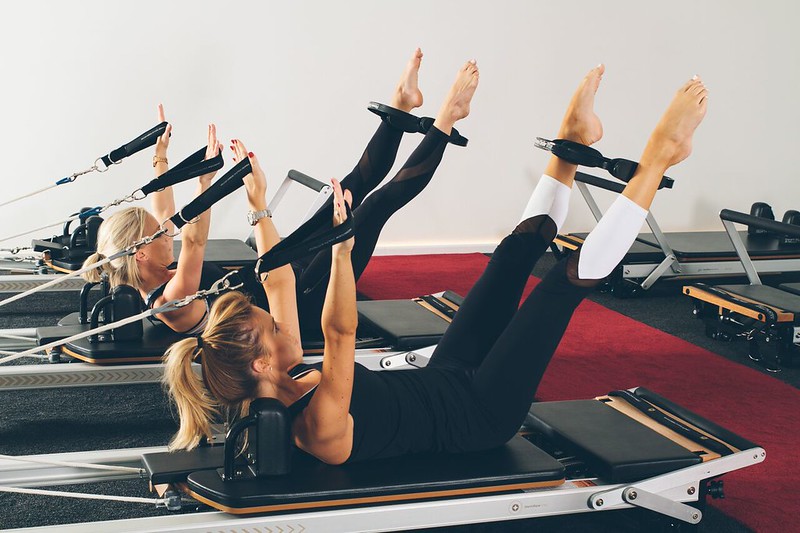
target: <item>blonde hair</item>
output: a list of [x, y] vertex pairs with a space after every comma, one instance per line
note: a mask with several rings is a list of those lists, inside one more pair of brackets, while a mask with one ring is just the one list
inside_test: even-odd
[[[170, 443], [170, 449], [194, 449], [203, 437], [211, 438], [211, 421], [220, 414], [220, 407], [226, 408], [228, 412], [243, 416], [247, 414], [251, 400], [257, 395], [258, 381], [251, 368], [252, 361], [264, 355], [260, 338], [260, 330], [255, 323], [252, 304], [246, 295], [238, 292], [230, 292], [219, 298], [211, 308], [208, 323], [204, 332], [199, 338], [188, 338], [173, 344], [164, 356], [165, 367], [164, 382], [178, 410], [180, 428]], [[191, 364], [198, 354], [201, 358], [202, 378], [193, 373]]]
[[[101, 223], [98, 233], [97, 251], [86, 259], [84, 267], [102, 260], [129, 246], [144, 237], [145, 225], [149, 213], [145, 209], [138, 207], [128, 207], [112, 215]], [[108, 275], [111, 286], [128, 285], [138, 289], [142, 286], [141, 278], [134, 255], [125, 255], [83, 274], [84, 279], [90, 282], [99, 282], [103, 273]]]

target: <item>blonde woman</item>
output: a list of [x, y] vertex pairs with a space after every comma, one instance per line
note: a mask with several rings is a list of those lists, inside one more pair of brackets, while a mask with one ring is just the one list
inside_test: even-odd
[[[210, 224], [210, 209], [200, 215], [195, 223], [186, 225], [182, 229], [182, 246], [176, 269], [169, 268], [175, 261], [173, 253], [173, 239], [168, 235], [174, 232], [174, 225], [168, 220], [176, 211], [172, 186], [150, 194], [152, 213], [140, 207], [130, 207], [113, 214], [101, 224], [98, 234], [97, 252], [85, 261], [86, 266], [124, 249], [144, 237], [153, 235], [163, 224], [168, 233], [141, 247], [134, 254], [118, 258], [100, 268], [85, 274], [87, 281], [98, 281], [103, 272], [107, 274], [112, 286], [126, 284], [136, 288], [151, 307], [195, 293], [199, 289], [203, 275], [203, 260]], [[209, 313], [206, 301], [196, 301], [183, 308], [155, 316], [175, 331], [195, 335], [202, 331]], [[157, 141], [153, 161], [155, 175], [159, 176], [168, 170], [167, 154], [172, 126], [168, 125], [166, 131]], [[216, 137], [215, 124], [208, 126], [206, 160], [217, 156], [222, 149]], [[198, 178], [197, 195], [208, 189], [215, 173], [209, 173]], [[159, 122], [165, 120], [163, 106], [158, 105]], [[222, 275], [215, 271], [207, 275], [213, 281]]]

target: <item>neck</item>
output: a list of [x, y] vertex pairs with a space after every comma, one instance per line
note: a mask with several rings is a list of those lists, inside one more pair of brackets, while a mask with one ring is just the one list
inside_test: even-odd
[[277, 399], [287, 406], [291, 405], [294, 403], [306, 393], [319, 381], [317, 376], [312, 373], [297, 380], [293, 379], [286, 374], [282, 375], [286, 377], [280, 378], [277, 384], [265, 379], [259, 383], [258, 393], [259, 397], [271, 397]]
[[142, 283], [141, 292], [148, 293], [167, 282], [172, 278], [172, 272], [166, 267], [156, 267], [154, 268], [140, 268], [140, 275]]

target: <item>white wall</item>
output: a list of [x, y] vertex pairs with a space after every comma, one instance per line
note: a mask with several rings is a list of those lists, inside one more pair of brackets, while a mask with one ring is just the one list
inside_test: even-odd
[[[535, 136], [554, 136], [572, 90], [587, 69], [602, 61], [608, 66], [596, 107], [605, 124], [605, 137], [597, 147], [607, 155], [637, 159], [649, 133], [676, 88], [695, 72], [702, 75], [712, 94], [708, 116], [696, 136], [694, 156], [671, 171], [676, 189], [660, 193], [652, 209], [665, 230], [720, 229], [717, 213], [723, 207], [745, 210], [756, 200], [771, 202], [779, 218], [785, 210], [800, 207], [795, 156], [800, 146], [800, 38], [796, 29], [800, 4], [786, 1], [674, 0], [669, 2], [613, 1], [353, 1], [213, 2], [29, 0], [3, 3], [0, 38], [4, 79], [1, 141], [3, 198], [15, 197], [89, 165], [96, 158], [156, 124], [155, 106], [162, 101], [175, 128], [169, 157], [174, 163], [203, 145], [206, 123], [215, 121], [223, 139], [240, 138], [265, 162], [273, 191], [289, 167], [323, 179], [345, 174], [355, 162], [378, 119], [364, 109], [369, 100], [387, 101], [408, 55], [418, 45], [425, 53], [421, 76], [425, 114], [434, 115], [457, 69], [468, 57], [478, 59], [482, 77], [471, 115], [458, 127], [470, 140], [469, 148], [450, 147], [433, 182], [421, 196], [388, 223], [381, 240], [382, 249], [481, 250], [498, 241], [514, 224], [548, 157], [531, 145]], [[151, 149], [102, 174], [86, 175], [76, 183], [2, 209], [3, 235], [61, 218], [82, 205], [97, 205], [126, 194], [151, 178]], [[214, 209], [212, 237], [244, 237], [247, 233], [243, 191]], [[576, 193], [565, 230], [586, 230], [593, 224], [588, 209]], [[182, 186], [176, 192], [179, 206], [189, 201], [194, 187]], [[309, 199], [299, 194], [284, 213], [303, 210]], [[407, 136], [398, 159], [399, 164], [420, 138]]]

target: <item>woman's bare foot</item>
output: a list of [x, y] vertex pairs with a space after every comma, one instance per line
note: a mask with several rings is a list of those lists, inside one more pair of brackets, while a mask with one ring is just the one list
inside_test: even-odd
[[418, 86], [418, 74], [423, 54], [420, 48], [417, 48], [411, 58], [408, 62], [399, 82], [394, 94], [390, 105], [395, 108], [407, 112], [422, 105], [423, 101], [423, 96]]
[[700, 78], [695, 76], [680, 88], [651, 135], [642, 157], [642, 161], [657, 163], [667, 168], [676, 164], [687, 158], [690, 154], [692, 149], [692, 139], [694, 132], [705, 116], [707, 106], [708, 92]]
[[469, 115], [471, 101], [479, 82], [479, 71], [475, 60], [470, 60], [460, 69], [452, 86], [434, 122], [434, 126], [445, 134], [449, 135], [455, 122]]
[[646, 146], [634, 175], [625, 188], [622, 194], [643, 208], [649, 209], [662, 178], [667, 169], [688, 157], [692, 149], [692, 138], [695, 130], [705, 116], [708, 92], [700, 79], [696, 76], [680, 88], [651, 135]]
[[570, 102], [559, 131], [558, 138], [569, 140], [583, 144], [590, 145], [600, 140], [603, 134], [603, 128], [600, 120], [593, 110], [595, 96], [600, 84], [605, 69], [605, 65], [601, 64], [590, 70], [580, 83]]

